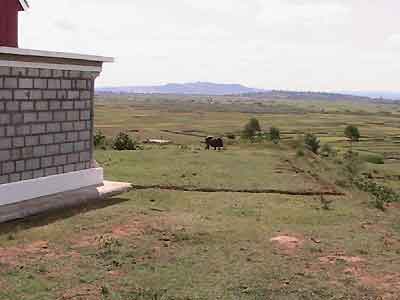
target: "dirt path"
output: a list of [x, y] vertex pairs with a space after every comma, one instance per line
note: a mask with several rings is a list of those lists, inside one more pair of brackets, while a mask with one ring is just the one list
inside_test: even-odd
[[206, 188], [208, 187], [200, 188], [184, 186], [164, 185], [140, 185], [132, 184], [132, 188], [138, 190], [156, 189], [165, 190], [181, 191], [192, 192], [217, 193], [224, 193], [222, 192], [231, 193], [239, 193], [262, 194], [275, 194], [288, 195], [311, 196], [321, 196], [319, 195], [328, 196], [345, 196], [345, 193], [333, 190], [317, 191], [293, 191], [273, 189], [240, 189], [218, 188]]

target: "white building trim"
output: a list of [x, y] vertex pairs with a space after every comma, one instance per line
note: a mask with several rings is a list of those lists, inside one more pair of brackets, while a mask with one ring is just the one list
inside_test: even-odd
[[80, 171], [73, 172], [34, 179], [12, 183], [0, 185], [0, 206], [3, 205], [11, 204], [50, 195], [75, 190], [86, 187], [102, 185], [104, 180], [103, 175], [103, 168], [93, 168]]
[[97, 56], [89, 55], [85, 55], [73, 53], [56, 52], [50, 51], [36, 50], [26, 49], [7, 47], [0, 47], [0, 54], [8, 54], [26, 56], [33, 56], [42, 57], [55, 58], [70, 59], [90, 61], [101, 62], [107, 62], [111, 63], [114, 62], [114, 58], [110, 57]]
[[62, 70], [81, 71], [96, 72], [100, 72], [102, 71], [102, 67], [92, 66], [70, 65], [66, 64], [52, 64], [44, 63], [26, 62], [16, 61], [0, 60], [0, 66], [5, 67], [13, 67], [32, 68], [49, 69]]

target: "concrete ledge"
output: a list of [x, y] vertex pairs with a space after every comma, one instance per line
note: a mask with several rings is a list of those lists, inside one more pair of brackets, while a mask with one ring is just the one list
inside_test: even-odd
[[104, 179], [103, 176], [103, 168], [92, 168], [90, 169], [44, 177], [23, 181], [0, 185], [0, 205], [6, 205], [54, 194], [75, 190], [86, 187], [98, 185], [102, 185]]
[[77, 206], [95, 201], [103, 200], [129, 191], [133, 186], [129, 183], [104, 181], [103, 186], [95, 186], [87, 187], [72, 191], [65, 192], [43, 197], [29, 200], [14, 204], [0, 206], [0, 223], [2, 223], [18, 219], [26, 218], [26, 217], [55, 210]]

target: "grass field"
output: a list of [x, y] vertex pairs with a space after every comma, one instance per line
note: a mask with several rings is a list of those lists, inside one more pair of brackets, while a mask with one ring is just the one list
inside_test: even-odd
[[[121, 131], [129, 132], [136, 140], [161, 137], [173, 140], [173, 144], [168, 146], [144, 145], [143, 150], [129, 151], [98, 150], [95, 157], [104, 168], [107, 179], [132, 182], [137, 185], [166, 185], [190, 188], [226, 189], [226, 192], [201, 192], [155, 189], [135, 190], [105, 202], [54, 213], [0, 226], [0, 299], [10, 300], [97, 299], [197, 299], [291, 300], [304, 299], [346, 299], [397, 300], [400, 294], [400, 204], [389, 204], [385, 212], [375, 209], [371, 196], [354, 188], [336, 185], [343, 176], [340, 165], [332, 159], [307, 155], [298, 158], [292, 145], [297, 136], [306, 132], [316, 133], [323, 143], [329, 143], [342, 152], [351, 147], [342, 135], [345, 124], [354, 123], [360, 127], [362, 139], [352, 147], [363, 154], [383, 155], [386, 164], [365, 164], [363, 172], [372, 173], [376, 181], [399, 189], [399, 151], [396, 137], [400, 137], [399, 114], [400, 106], [395, 104], [380, 104], [268, 101], [262, 103], [240, 100], [232, 104], [230, 97], [222, 97], [211, 105], [199, 97], [167, 98], [138, 96], [129, 102], [117, 95], [114, 100], [100, 98], [96, 110], [96, 127], [110, 137]], [[224, 151], [205, 151], [202, 138], [185, 134], [208, 135], [212, 134], [239, 133], [246, 121], [255, 115], [267, 130], [272, 124], [282, 130], [284, 138], [279, 146], [268, 142], [257, 144], [230, 142]], [[295, 195], [305, 191], [339, 191], [344, 196]], [[280, 193], [249, 193], [233, 192], [242, 189], [273, 189]], [[168, 133], [162, 130], [170, 130], [181, 134]]]

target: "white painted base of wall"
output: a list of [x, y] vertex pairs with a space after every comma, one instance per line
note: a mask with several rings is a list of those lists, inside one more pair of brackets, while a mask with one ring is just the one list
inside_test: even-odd
[[0, 206], [10, 204], [41, 197], [64, 192], [75, 190], [86, 187], [91, 186], [99, 185], [103, 184], [104, 177], [103, 176], [103, 168], [93, 168], [80, 171], [45, 177], [35, 179], [0, 185]]

